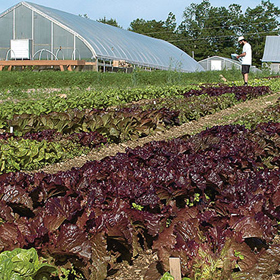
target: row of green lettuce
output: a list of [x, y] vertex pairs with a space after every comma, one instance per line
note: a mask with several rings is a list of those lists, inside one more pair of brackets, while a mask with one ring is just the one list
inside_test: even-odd
[[51, 142], [45, 141], [47, 140], [39, 141], [32, 140], [26, 139], [15, 139], [12, 137], [6, 140], [0, 140], [0, 174], [5, 173], [22, 170], [37, 170], [47, 165], [56, 163], [64, 161], [83, 154], [87, 154], [89, 152], [89, 148], [70, 141]]
[[[150, 135], [158, 131], [163, 131], [169, 127], [193, 120], [196, 120], [203, 116], [208, 115], [227, 108], [236, 104], [239, 102], [232, 93], [227, 93], [219, 96], [211, 96], [205, 95], [193, 96], [183, 99], [173, 98], [162, 100], [154, 100], [161, 109], [149, 110], [144, 111], [134, 110], [128, 112], [124, 111], [77, 111], [66, 113], [53, 113], [46, 115], [37, 116], [33, 115], [26, 115], [15, 118], [10, 122], [18, 132], [18, 136], [0, 140], [1, 145], [0, 150], [0, 174], [20, 170], [35, 170], [54, 163], [61, 162], [82, 154], [87, 154], [90, 150], [88, 147], [64, 138], [54, 141], [49, 141], [45, 140], [39, 141], [34, 136], [42, 129], [46, 131], [51, 130], [58, 131], [63, 135], [72, 135], [79, 131], [95, 131], [111, 143], [118, 143]], [[268, 108], [257, 116], [255, 114], [244, 119], [238, 121], [239, 124], [252, 125], [262, 122], [270, 121], [279, 122], [279, 102], [274, 106]], [[166, 106], [169, 104], [171, 110], [166, 109], [164, 111], [161, 106]], [[20, 136], [33, 135], [33, 138], [25, 139]], [[20, 127], [22, 127], [21, 133], [19, 133]]]
[[10, 119], [16, 114], [35, 114], [33, 115], [47, 114], [51, 112], [64, 112], [70, 109], [74, 109], [75, 108], [79, 110], [96, 108], [94, 109], [103, 109], [145, 99], [164, 98], [174, 96], [180, 96], [185, 92], [193, 88], [197, 88], [199, 86], [168, 86], [164, 87], [156, 86], [151, 86], [144, 88], [118, 89], [110, 88], [102, 90], [86, 90], [74, 89], [70, 91], [55, 93], [44, 99], [44, 94], [41, 94], [41, 99], [31, 99], [33, 98], [18, 101], [16, 100], [8, 100], [0, 104], [0, 129], [3, 125], [3, 121]]
[[[12, 118], [14, 114], [33, 114], [38, 115], [43, 114], [47, 114], [51, 112], [63, 112], [69, 109], [77, 108], [79, 110], [97, 108], [102, 109], [110, 107], [138, 101], [146, 99], [164, 98], [173, 97], [180, 97], [183, 93], [193, 89], [197, 89], [202, 85], [196, 84], [197, 85], [171, 86], [148, 86], [144, 88], [109, 88], [100, 90], [80, 89], [63, 90], [58, 92], [55, 91], [51, 94], [47, 94], [43, 92], [39, 92], [34, 98], [30, 94], [30, 98], [26, 98], [22, 100], [14, 99], [13, 96], [13, 92], [9, 92], [9, 98], [0, 104], [0, 128], [4, 126], [3, 122], [8, 119]], [[269, 86], [272, 91], [275, 92], [280, 91], [280, 83], [279, 79], [256, 79], [251, 81], [251, 86]], [[239, 80], [236, 82], [228, 82], [228, 84], [238, 86], [242, 84]], [[3, 100], [0, 94], [0, 100]]]
[[[52, 128], [45, 125], [49, 118], [49, 114], [56, 113], [61, 113], [61, 120], [55, 120], [55, 123], [58, 122], [63, 125], [69, 127], [69, 121], [73, 122], [73, 118], [67, 116], [63, 116], [62, 114], [68, 114], [68, 112], [89, 110], [103, 110], [109, 107], [111, 108], [124, 105], [130, 103], [132, 107], [137, 100], [145, 104], [149, 99], [150, 108], [167, 108], [181, 111], [180, 118], [181, 123], [185, 122], [184, 119], [189, 120], [196, 119], [196, 117], [190, 117], [188, 112], [193, 111], [197, 115], [197, 105], [196, 105], [185, 113], [184, 106], [182, 108], [181, 104], [186, 105], [190, 107], [194, 103], [200, 102], [207, 105], [207, 101], [197, 99], [205, 99], [216, 96], [219, 99], [222, 94], [229, 93], [235, 93], [238, 102], [242, 97], [242, 93], [246, 99], [247, 93], [251, 94], [253, 98], [261, 91], [269, 89], [275, 92], [275, 86], [272, 90], [271, 87], [259, 85], [251, 87], [244, 94], [242, 92], [244, 87], [234, 86], [226, 86], [206, 87], [186, 88], [188, 87], [146, 88], [145, 90], [137, 89], [125, 90], [102, 92], [97, 93], [91, 92], [76, 94], [71, 93], [70, 97], [63, 98], [57, 96], [43, 100], [33, 100], [17, 102], [7, 101], [0, 104], [0, 128], [8, 131], [9, 127], [16, 127], [16, 133], [23, 133], [25, 130], [25, 122], [30, 126], [34, 126], [34, 123], [39, 122], [40, 130]], [[202, 108], [198, 115], [208, 114], [207, 108]], [[216, 100], [222, 105], [216, 105], [223, 107], [227, 100]], [[227, 103], [234, 105], [233, 95]], [[195, 97], [196, 99], [191, 100], [192, 95], [202, 95], [202, 97]], [[107, 102], [112, 106], [103, 106]], [[36, 120], [37, 116], [42, 119], [39, 121]], [[19, 118], [24, 120], [19, 124]], [[209, 92], [204, 89], [209, 87]], [[187, 102], [184, 97], [189, 97]], [[99, 100], [103, 104], [100, 106]], [[34, 132], [39, 129], [34, 128]], [[157, 103], [159, 99], [161, 104]], [[47, 119], [43, 121], [46, 115]], [[211, 103], [210, 107], [214, 107]]]

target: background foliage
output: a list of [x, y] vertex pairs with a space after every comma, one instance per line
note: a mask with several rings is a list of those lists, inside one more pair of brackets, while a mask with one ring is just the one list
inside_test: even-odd
[[181, 23], [176, 26], [176, 19], [174, 14], [170, 13], [165, 21], [161, 21], [138, 19], [131, 22], [129, 30], [149, 36], [161, 39], [166, 40], [183, 50], [197, 60], [201, 60], [211, 56], [217, 55], [230, 58], [230, 54], [240, 51], [237, 41], [237, 36], [244, 35], [252, 46], [253, 50], [253, 64], [259, 66], [261, 63], [260, 59], [262, 59], [266, 36], [271, 35], [278, 35], [280, 24], [278, 20], [280, 13], [280, 9], [268, 0], [262, 2], [254, 8], [248, 7], [244, 12], [239, 4], [231, 4], [228, 8], [224, 7], [212, 7], [209, 0], [203, 0], [200, 4], [193, 3], [188, 6], [183, 13], [183, 19]]

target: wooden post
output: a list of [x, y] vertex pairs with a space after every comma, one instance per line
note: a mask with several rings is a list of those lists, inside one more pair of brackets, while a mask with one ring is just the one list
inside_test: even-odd
[[169, 259], [170, 273], [174, 278], [174, 280], [181, 280], [181, 273], [180, 258], [176, 257], [170, 257]]

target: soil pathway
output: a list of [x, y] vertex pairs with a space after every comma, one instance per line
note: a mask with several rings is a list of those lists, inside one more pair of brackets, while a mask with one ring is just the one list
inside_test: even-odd
[[[234, 106], [211, 115], [208, 115], [197, 120], [186, 123], [180, 126], [174, 127], [166, 131], [142, 138], [135, 141], [129, 141], [119, 144], [114, 144], [106, 145], [99, 149], [94, 149], [88, 154], [73, 158], [64, 162], [44, 167], [45, 168], [38, 170], [48, 173], [55, 173], [59, 171], [65, 171], [69, 170], [73, 167], [80, 167], [88, 161], [99, 160], [107, 156], [113, 156], [119, 153], [124, 153], [127, 147], [134, 148], [138, 146], [142, 146], [148, 142], [166, 140], [179, 137], [188, 134], [190, 135], [195, 134], [209, 127], [217, 125], [224, 125], [232, 123], [242, 116], [258, 111], [261, 111], [265, 108], [275, 103], [280, 96], [280, 93], [274, 93], [274, 94], [247, 101]], [[38, 171], [32, 171], [37, 173]]]
[[[107, 145], [99, 149], [92, 150], [88, 155], [77, 157], [68, 161], [48, 166], [40, 170], [49, 173], [55, 173], [59, 171], [65, 171], [69, 170], [73, 167], [80, 167], [88, 161], [99, 160], [107, 156], [113, 156], [119, 153], [125, 152], [126, 148], [134, 148], [138, 146], [142, 146], [148, 142], [166, 140], [182, 136], [188, 134], [190, 135], [198, 133], [208, 127], [230, 124], [236, 121], [240, 117], [257, 111], [261, 111], [265, 108], [275, 103], [280, 96], [280, 93], [276, 93], [271, 95], [262, 97], [254, 100], [250, 100], [214, 114], [203, 117], [196, 121], [192, 121], [184, 124], [178, 127], [174, 127], [164, 132], [160, 133], [133, 141], [128, 141], [124, 143]], [[132, 280], [139, 279], [141, 280], [160, 279], [160, 275], [154, 275], [151, 278], [149, 265], [157, 260], [157, 254], [151, 250], [138, 254], [132, 261], [132, 265], [125, 262], [121, 262], [115, 267], [116, 273], [106, 278], [106, 280]], [[280, 280], [280, 275], [274, 275], [268, 279], [271, 280]]]

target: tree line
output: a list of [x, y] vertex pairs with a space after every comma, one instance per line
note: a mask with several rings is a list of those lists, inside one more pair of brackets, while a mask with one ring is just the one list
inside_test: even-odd
[[[227, 7], [215, 7], [211, 5], [209, 0], [204, 0], [198, 4], [193, 3], [186, 7], [183, 13], [182, 22], [177, 25], [175, 16], [171, 11], [168, 15], [166, 20], [146, 20], [137, 18], [131, 22], [128, 30], [155, 38], [162, 39], [171, 43], [187, 53], [198, 61], [214, 55], [225, 57], [230, 57], [231, 54], [241, 51], [237, 41], [237, 37], [243, 35], [249, 42], [252, 46], [253, 56], [253, 64], [257, 66], [261, 66], [261, 61], [264, 49], [266, 36], [271, 35], [279, 35], [280, 29], [280, 22], [277, 20], [280, 15], [280, 9], [268, 0], [266, 1], [262, 0], [260, 4], [253, 8], [249, 7], [243, 12], [241, 6], [237, 4], [232, 4]], [[115, 19], [108, 19], [104, 18], [97, 21], [115, 26], [120, 27]]]

